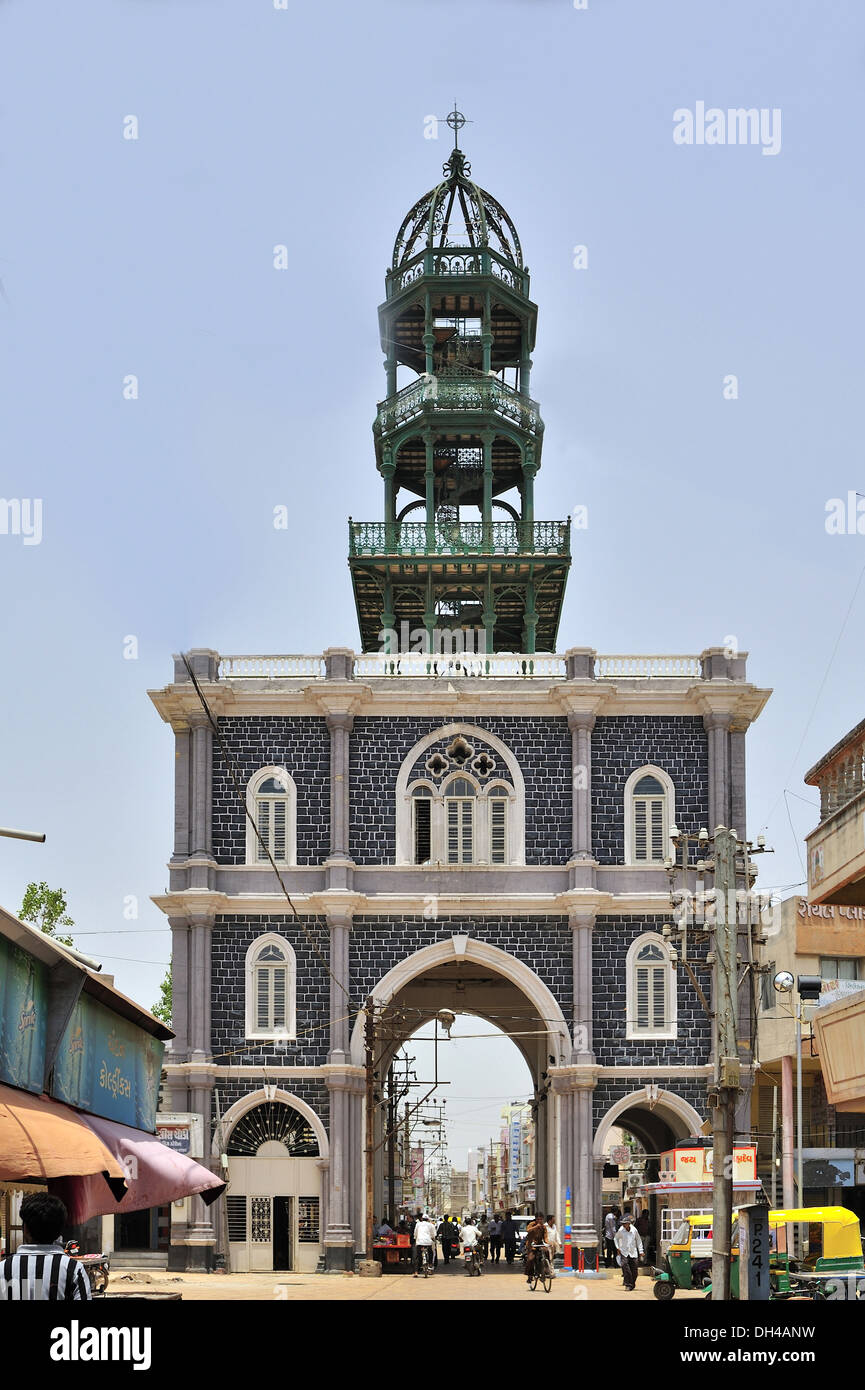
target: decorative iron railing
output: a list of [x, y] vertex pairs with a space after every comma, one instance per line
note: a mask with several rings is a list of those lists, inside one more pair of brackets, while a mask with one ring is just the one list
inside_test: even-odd
[[424, 375], [378, 405], [376, 426], [383, 434], [394, 431], [427, 413], [446, 412], [480, 412], [491, 411], [531, 434], [538, 434], [543, 428], [537, 402], [521, 394], [498, 378], [485, 375], [477, 369], [459, 367], [446, 369], [435, 375]]
[[525, 522], [497, 521], [487, 524], [480, 521], [440, 522], [350, 522], [349, 552], [351, 556], [379, 556], [383, 555], [416, 556], [459, 554], [472, 555], [570, 555], [570, 520]]
[[439, 248], [422, 250], [397, 270], [389, 271], [386, 278], [386, 298], [392, 298], [412, 283], [425, 275], [447, 277], [492, 275], [517, 292], [529, 296], [529, 274], [517, 268], [502, 255], [491, 248], [452, 244]]
[[702, 677], [702, 666], [700, 657], [692, 655], [607, 655], [596, 657], [596, 677], [601, 678], [638, 678], [643, 679], [657, 677]]

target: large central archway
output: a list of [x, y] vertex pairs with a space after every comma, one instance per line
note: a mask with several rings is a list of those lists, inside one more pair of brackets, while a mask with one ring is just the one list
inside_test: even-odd
[[[454, 935], [411, 955], [386, 974], [371, 993], [376, 1005], [377, 1031], [376, 1066], [382, 1077], [399, 1048], [442, 1010], [485, 1019], [515, 1044], [529, 1069], [536, 1105], [536, 1202], [541, 1207], [556, 1193], [559, 1179], [558, 1154], [559, 1100], [546, 1082], [550, 1068], [568, 1064], [571, 1056], [571, 1039], [565, 1017], [550, 991], [529, 967], [506, 951], [467, 935]], [[364, 1066], [366, 1014], [362, 1013], [356, 1020], [351, 1039], [351, 1060], [356, 1067]], [[381, 1113], [376, 1116], [376, 1159], [373, 1192], [381, 1192], [383, 1180]]]

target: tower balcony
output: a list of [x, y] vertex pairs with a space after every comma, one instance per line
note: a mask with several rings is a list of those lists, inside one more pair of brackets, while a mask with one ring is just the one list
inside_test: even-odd
[[432, 524], [404, 521], [400, 523], [350, 521], [349, 553], [352, 558], [363, 557], [496, 556], [570, 556], [570, 519], [562, 521], [497, 521], [486, 524], [481, 521], [437, 522]]
[[525, 298], [529, 297], [529, 274], [491, 246], [477, 247], [457, 243], [435, 248], [428, 248], [416, 254], [404, 264], [386, 273], [386, 299], [394, 298], [423, 277], [454, 280], [458, 283], [474, 277], [492, 277]]
[[377, 435], [391, 435], [418, 419], [443, 416], [491, 415], [516, 426], [526, 434], [538, 438], [544, 429], [538, 403], [507, 385], [497, 377], [484, 375], [476, 370], [458, 367], [445, 370], [433, 376], [421, 376], [397, 393], [379, 404], [374, 429]]

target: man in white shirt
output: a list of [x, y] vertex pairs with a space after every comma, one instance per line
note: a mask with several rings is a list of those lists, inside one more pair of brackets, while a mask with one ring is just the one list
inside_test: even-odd
[[618, 1212], [614, 1206], [606, 1213], [603, 1224], [604, 1258], [605, 1267], [610, 1268], [614, 1267], [616, 1250], [615, 1239], [618, 1224], [617, 1220]]
[[638, 1257], [643, 1255], [643, 1247], [641, 1237], [632, 1224], [631, 1212], [625, 1212], [622, 1217], [622, 1222], [615, 1236], [615, 1243], [620, 1255], [624, 1287], [629, 1290], [635, 1290], [638, 1271]]
[[431, 1266], [436, 1237], [436, 1228], [425, 1214], [418, 1221], [415, 1227], [414, 1236], [416, 1268], [413, 1277], [418, 1277], [423, 1261], [427, 1260]]
[[561, 1239], [556, 1224], [554, 1214], [549, 1214], [545, 1224], [545, 1241], [549, 1245], [551, 1262], [554, 1262], [558, 1250], [561, 1246]]
[[476, 1247], [480, 1238], [480, 1231], [471, 1218], [468, 1223], [461, 1228], [460, 1237], [464, 1248], [472, 1249]]

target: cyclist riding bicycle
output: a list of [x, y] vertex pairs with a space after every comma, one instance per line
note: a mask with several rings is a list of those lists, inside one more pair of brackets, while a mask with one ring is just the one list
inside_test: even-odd
[[425, 1214], [417, 1221], [414, 1232], [415, 1256], [416, 1266], [413, 1277], [418, 1277], [425, 1261], [431, 1266], [433, 1261], [433, 1251], [436, 1239], [436, 1228]]
[[525, 1265], [527, 1282], [531, 1283], [536, 1255], [536, 1246], [546, 1251], [549, 1257], [549, 1247], [545, 1239], [545, 1223], [542, 1216], [535, 1215], [526, 1231], [524, 1248], [525, 1256]]

